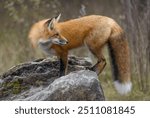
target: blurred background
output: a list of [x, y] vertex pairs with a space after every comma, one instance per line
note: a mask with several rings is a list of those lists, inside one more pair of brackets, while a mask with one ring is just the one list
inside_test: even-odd
[[[30, 28], [32, 24], [42, 19], [54, 17], [60, 13], [62, 14], [61, 21], [93, 14], [102, 15], [110, 17], [116, 20], [120, 26], [124, 29], [128, 38], [131, 50], [132, 69], [132, 73], [133, 91], [129, 94], [125, 96], [121, 96], [117, 94], [114, 88], [112, 80], [110, 64], [109, 63], [109, 56], [107, 53], [107, 46], [104, 50], [105, 56], [107, 59], [107, 66], [104, 70], [100, 76], [100, 82], [103, 87], [105, 95], [107, 100], [150, 100], [150, 0], [0, 0], [0, 62], [0, 74], [6, 71], [11, 67], [17, 64], [32, 60], [38, 58], [44, 57], [43, 53], [39, 50], [33, 50], [30, 45], [28, 41], [28, 33]], [[71, 53], [80, 56], [89, 56], [88, 52], [84, 48], [80, 48], [72, 51]]]

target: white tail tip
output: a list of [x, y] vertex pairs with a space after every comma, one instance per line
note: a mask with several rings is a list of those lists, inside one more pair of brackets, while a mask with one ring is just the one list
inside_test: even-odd
[[130, 92], [132, 88], [132, 83], [130, 81], [125, 83], [121, 83], [118, 81], [114, 81], [114, 85], [119, 94], [124, 95]]

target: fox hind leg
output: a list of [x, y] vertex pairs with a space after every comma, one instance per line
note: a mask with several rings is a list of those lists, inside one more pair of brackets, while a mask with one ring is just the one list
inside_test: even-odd
[[101, 47], [100, 49], [101, 46], [95, 47], [91, 47], [91, 46], [87, 44], [87, 46], [90, 51], [98, 60], [97, 63], [92, 67], [88, 69], [94, 71], [98, 74], [98, 75], [102, 72], [106, 65], [106, 61], [104, 56], [103, 55], [101, 51]]
[[102, 72], [106, 65], [106, 62], [104, 58], [98, 59], [98, 61], [93, 67], [92, 66], [90, 70], [94, 71], [98, 74], [100, 74]]
[[92, 67], [91, 66], [90, 70], [95, 71], [98, 75], [102, 72], [106, 65], [106, 61], [103, 55], [101, 57], [99, 56], [94, 55], [98, 58], [98, 59], [97, 63]]

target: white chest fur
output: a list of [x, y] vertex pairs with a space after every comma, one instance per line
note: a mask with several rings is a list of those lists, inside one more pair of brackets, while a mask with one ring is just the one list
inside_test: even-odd
[[40, 39], [38, 43], [40, 48], [41, 48], [46, 55], [51, 56], [55, 55], [56, 54], [55, 50], [51, 48], [52, 44], [53, 43], [49, 40], [46, 40]]

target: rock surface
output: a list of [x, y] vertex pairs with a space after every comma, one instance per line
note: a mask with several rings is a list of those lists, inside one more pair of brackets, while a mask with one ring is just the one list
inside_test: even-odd
[[0, 100], [39, 100], [37, 101], [56, 100], [54, 101], [61, 100], [65, 101], [68, 100], [104, 100], [104, 95], [97, 76], [96, 73], [85, 69], [86, 67], [90, 67], [91, 65], [92, 64], [83, 58], [79, 58], [72, 56], [70, 57], [69, 58], [69, 64], [68, 71], [69, 69], [69, 74], [60, 78], [58, 77], [59, 73], [59, 62], [56, 58], [40, 59], [36, 60], [32, 62], [29, 62], [18, 65], [12, 68], [2, 75], [0, 77]]

